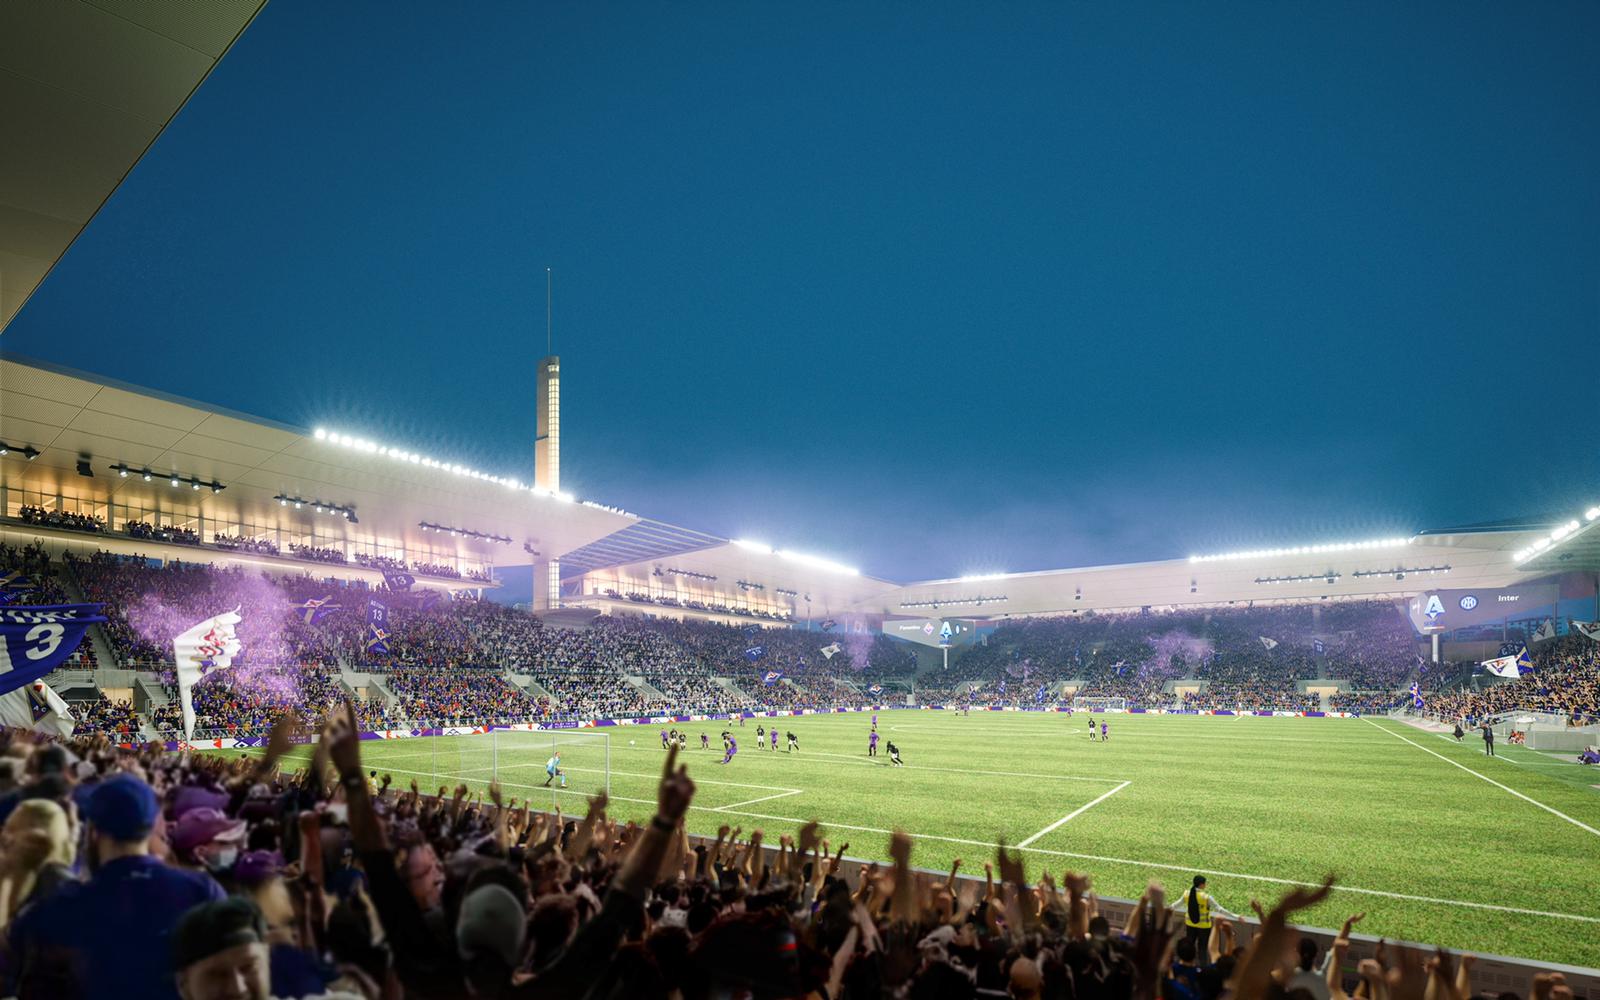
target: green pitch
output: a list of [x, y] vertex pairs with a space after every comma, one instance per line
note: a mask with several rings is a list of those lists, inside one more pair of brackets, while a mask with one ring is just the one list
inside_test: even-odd
[[[1484, 758], [1480, 741], [1461, 743], [1392, 721], [1110, 715], [1110, 743], [1090, 743], [1084, 715], [892, 711], [880, 713], [880, 735], [901, 747], [905, 768], [865, 756], [870, 715], [852, 714], [774, 720], [800, 738], [800, 753], [754, 749], [757, 720], [731, 726], [741, 747], [732, 764], [722, 767], [719, 733], [728, 723], [687, 724], [692, 747], [681, 755], [698, 787], [690, 831], [714, 835], [720, 824], [765, 830], [769, 843], [810, 817], [820, 820], [835, 848], [848, 841], [850, 856], [885, 859], [887, 832], [898, 826], [915, 835], [914, 865], [941, 870], [961, 856], [966, 871], [980, 873], [998, 841], [1023, 847], [1029, 872], [1087, 870], [1101, 895], [1136, 898], [1151, 878], [1178, 892], [1197, 871], [1224, 907], [1247, 914], [1250, 898], [1275, 899], [1292, 882], [1311, 883], [1332, 872], [1340, 883], [1329, 903], [1307, 913], [1304, 923], [1335, 928], [1350, 912], [1367, 911], [1361, 932], [1467, 950], [1600, 967], [1600, 789], [1600, 770], [1567, 763], [1572, 758], [1501, 746], [1499, 760]], [[508, 795], [581, 813], [584, 797], [606, 781], [606, 744], [569, 732], [364, 742], [363, 760], [402, 787], [415, 777], [427, 792], [458, 781], [480, 790], [497, 773]], [[649, 816], [663, 757], [657, 726], [597, 730], [608, 735], [612, 815], [643, 820]], [[561, 748], [569, 785], [564, 791], [541, 788], [553, 741]], [[713, 749], [699, 750], [700, 732], [709, 734]]]

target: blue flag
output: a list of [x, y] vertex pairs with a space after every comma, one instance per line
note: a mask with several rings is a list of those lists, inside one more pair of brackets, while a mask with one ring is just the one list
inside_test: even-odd
[[441, 597], [440, 591], [429, 589], [425, 589], [416, 593], [416, 606], [418, 610], [426, 611], [430, 610], [437, 604]]
[[1322, 639], [1313, 639], [1313, 650], [1316, 655], [1323, 655], [1325, 652], [1325, 645]]
[[770, 686], [775, 684], [785, 676], [781, 670], [772, 670], [763, 675], [763, 681], [764, 685]]
[[43, 678], [78, 649], [89, 625], [107, 621], [99, 604], [41, 606], [9, 606], [0, 608], [0, 695]]
[[1043, 703], [1046, 699], [1046, 691], [1047, 685], [1040, 685], [1035, 696], [1036, 703]]
[[744, 650], [744, 655], [750, 662], [755, 662], [762, 658], [766, 652], [763, 645], [754, 645]]
[[1532, 670], [1533, 666], [1529, 652], [1526, 646], [1523, 646], [1517, 654], [1516, 661], [1519, 671], [1525, 673]]
[[868, 689], [868, 693], [875, 696], [882, 693], [884, 689], [881, 684], [873, 684]]
[[369, 603], [367, 618], [367, 636], [364, 647], [367, 652], [380, 656], [390, 655], [388, 621], [388, 607], [379, 601], [373, 598]]
[[0, 576], [0, 590], [13, 590], [24, 591], [32, 589], [32, 581], [19, 571], [13, 571]]
[[1424, 706], [1424, 699], [1420, 691], [1419, 684], [1414, 682], [1411, 686], [1410, 691], [1414, 700], [1414, 709], [1421, 710]]
[[383, 575], [387, 588], [393, 592], [400, 592], [409, 590], [415, 582], [415, 578], [409, 573], [385, 570]]
[[828, 619], [824, 619], [820, 624], [820, 628], [825, 632], [831, 631], [837, 624], [835, 620], [830, 618]]
[[742, 630], [747, 639], [753, 641], [759, 632], [759, 626], [749, 624], [742, 627]]
[[24, 591], [12, 590], [0, 590], [0, 606], [10, 605], [21, 601], [25, 595]]
[[326, 595], [321, 599], [309, 599], [302, 603], [292, 606], [301, 613], [302, 619], [307, 625], [315, 625], [333, 611], [339, 609], [340, 605], [332, 601], [332, 595]]

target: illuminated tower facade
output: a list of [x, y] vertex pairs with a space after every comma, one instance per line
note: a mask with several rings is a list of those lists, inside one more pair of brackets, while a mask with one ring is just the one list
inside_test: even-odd
[[536, 428], [534, 484], [539, 489], [557, 493], [560, 489], [560, 366], [558, 356], [550, 355], [539, 361], [536, 391]]

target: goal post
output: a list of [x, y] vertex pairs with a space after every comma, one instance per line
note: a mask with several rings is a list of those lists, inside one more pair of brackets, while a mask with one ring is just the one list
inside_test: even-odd
[[[609, 733], [590, 730], [557, 730], [535, 731], [496, 730], [491, 733], [493, 774], [505, 788], [526, 792], [529, 797], [549, 796], [552, 802], [567, 800], [565, 812], [573, 812], [572, 801], [582, 801], [601, 792], [610, 793], [611, 758]], [[560, 754], [559, 768], [562, 774], [545, 787], [547, 761]]]
[[1126, 699], [1122, 697], [1075, 697], [1072, 702], [1073, 712], [1104, 713], [1120, 713], [1126, 711]]

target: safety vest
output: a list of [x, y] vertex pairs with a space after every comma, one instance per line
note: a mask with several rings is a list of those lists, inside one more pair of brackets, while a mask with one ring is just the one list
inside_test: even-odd
[[[1211, 907], [1212, 901], [1208, 894], [1191, 889], [1185, 896], [1184, 902], [1185, 922], [1188, 927], [1205, 929], [1212, 927], [1211, 914]], [[1190, 919], [1188, 915], [1188, 896], [1192, 893], [1197, 897], [1198, 921]]]

